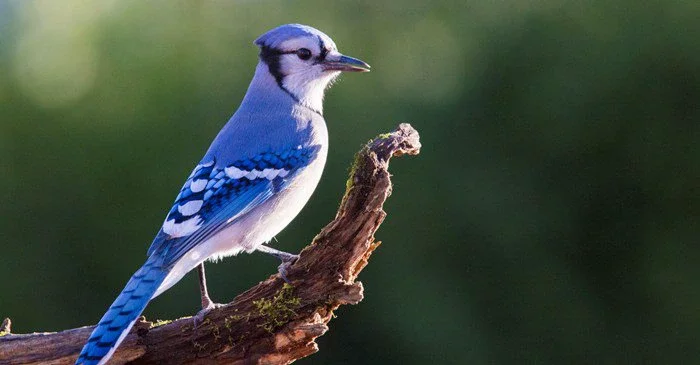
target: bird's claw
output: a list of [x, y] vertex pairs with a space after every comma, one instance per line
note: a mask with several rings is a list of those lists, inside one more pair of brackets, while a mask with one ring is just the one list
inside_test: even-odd
[[290, 254], [290, 256], [283, 259], [282, 258], [282, 262], [278, 267], [278, 272], [280, 276], [287, 284], [291, 284], [287, 276], [288, 272], [288, 269], [298, 260], [299, 256], [300, 255], [294, 255]]
[[206, 314], [208, 314], [211, 310], [219, 308], [224, 306], [224, 304], [215, 303], [210, 301], [207, 304], [203, 303], [203, 307], [193, 318], [193, 324], [195, 329], [204, 322]]

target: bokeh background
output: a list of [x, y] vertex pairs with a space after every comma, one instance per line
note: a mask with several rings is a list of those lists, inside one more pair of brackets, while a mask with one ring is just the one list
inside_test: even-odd
[[[396, 187], [385, 208], [389, 215], [376, 237], [384, 242], [360, 277], [366, 287], [366, 299], [358, 306], [340, 308], [328, 334], [319, 340], [321, 352], [300, 362], [310, 364], [700, 363], [700, 245], [700, 2], [684, 1], [320, 1], [0, 1], [0, 315], [13, 318], [15, 332], [54, 331], [95, 323], [145, 258], [145, 252], [186, 176], [243, 97], [258, 58], [252, 40], [268, 29], [290, 21], [312, 25], [331, 35], [343, 52], [371, 63], [372, 73], [347, 75], [327, 93], [326, 110], [331, 146], [326, 172], [316, 193], [301, 215], [278, 238], [277, 248], [297, 252], [334, 216], [353, 153], [368, 139], [406, 120], [420, 131], [424, 148], [420, 156], [400, 158], [391, 163]], [[224, 302], [276, 271], [276, 259], [253, 253], [208, 266], [213, 299]], [[195, 313], [200, 305], [195, 275], [189, 276], [146, 308], [147, 318], [171, 319]]]

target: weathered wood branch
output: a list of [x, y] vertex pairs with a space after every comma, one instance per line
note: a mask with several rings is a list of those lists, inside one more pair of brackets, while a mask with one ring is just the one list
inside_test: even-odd
[[[278, 275], [274, 275], [238, 296], [226, 306], [210, 311], [196, 329], [191, 318], [180, 319], [163, 325], [158, 325], [141, 318], [108, 364], [189, 364], [193, 363], [260, 364], [287, 364], [319, 351], [315, 339], [325, 333], [334, 310], [342, 305], [359, 303], [363, 298], [363, 285], [355, 279], [379, 244], [374, 239], [374, 234], [387, 214], [381, 209], [392, 188], [388, 168], [390, 157], [406, 154], [418, 154], [421, 146], [418, 133], [408, 124], [401, 124], [396, 131], [378, 137], [368, 143], [357, 155], [352, 167], [344, 196], [335, 219], [326, 226], [300, 254], [299, 260], [290, 268], [288, 275], [291, 285], [283, 282]], [[73, 364], [80, 350], [94, 327], [90, 326], [54, 333], [10, 334], [10, 320], [2, 326], [7, 333], [0, 338], [0, 364]]]

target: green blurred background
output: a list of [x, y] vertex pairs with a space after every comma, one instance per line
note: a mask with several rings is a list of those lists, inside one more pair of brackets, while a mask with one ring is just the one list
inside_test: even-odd
[[[299, 217], [278, 238], [277, 248], [297, 252], [334, 216], [354, 152], [368, 139], [406, 120], [421, 132], [422, 154], [393, 161], [394, 191], [385, 208], [389, 215], [376, 237], [384, 242], [360, 277], [367, 291], [361, 305], [340, 308], [328, 334], [319, 339], [321, 352], [301, 362], [308, 364], [700, 363], [700, 264], [700, 124], [700, 3], [696, 1], [216, 1], [0, 1], [0, 315], [13, 318], [15, 332], [54, 331], [95, 323], [145, 258], [145, 252], [186, 176], [241, 101], [258, 58], [253, 39], [272, 27], [292, 21], [312, 25], [330, 34], [342, 51], [372, 64], [372, 73], [347, 75], [327, 93], [326, 110], [331, 146], [326, 172], [316, 193]], [[253, 253], [208, 266], [213, 299], [224, 302], [276, 271], [276, 259]], [[146, 317], [167, 319], [194, 314], [200, 305], [195, 275], [189, 276], [146, 308]]]

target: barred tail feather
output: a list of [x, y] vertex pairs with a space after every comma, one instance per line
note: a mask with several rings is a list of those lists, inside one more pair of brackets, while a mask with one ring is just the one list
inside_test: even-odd
[[131, 328], [167, 275], [169, 270], [161, 267], [162, 260], [157, 254], [151, 256], [147, 261], [131, 278], [124, 289], [107, 311], [93, 331], [77, 359], [76, 364], [91, 365], [100, 365], [105, 363], [111, 356], [129, 332]]

